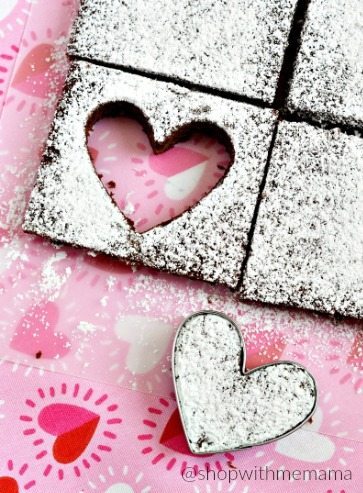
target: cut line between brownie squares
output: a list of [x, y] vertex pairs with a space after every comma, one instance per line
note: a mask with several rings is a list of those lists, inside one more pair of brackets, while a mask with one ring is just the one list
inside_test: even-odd
[[363, 140], [358, 137], [344, 134], [338, 130], [323, 130], [304, 123], [282, 122], [279, 126], [265, 187], [261, 200], [249, 257], [244, 274], [241, 291], [241, 298], [308, 309], [333, 315], [363, 318]]
[[[24, 221], [24, 230], [46, 236], [52, 240], [83, 247], [116, 256], [121, 259], [204, 280], [236, 287], [240, 276], [253, 215], [256, 205], [276, 117], [271, 110], [257, 108], [241, 103], [185, 89], [174, 84], [165, 83], [80, 61], [73, 64], [68, 77], [64, 94], [59, 104], [41, 166]], [[86, 127], [92, 114], [104, 105], [122, 102], [137, 108], [147, 118], [160, 149], [169, 136], [177, 136], [180, 130], [201, 125], [221, 129], [228, 138], [234, 150], [234, 160], [224, 179], [194, 207], [169, 223], [141, 234], [136, 233], [104, 188], [96, 174], [87, 151]]]

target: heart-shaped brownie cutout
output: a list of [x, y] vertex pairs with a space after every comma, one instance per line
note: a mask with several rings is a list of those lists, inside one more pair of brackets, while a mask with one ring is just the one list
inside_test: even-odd
[[[141, 116], [136, 119], [125, 116], [114, 116], [101, 118], [94, 123], [88, 137], [88, 151], [97, 173], [104, 187], [123, 214], [130, 222], [137, 233], [142, 233], [179, 216], [196, 204], [214, 188], [224, 176], [231, 163], [231, 158], [225, 146], [217, 136], [202, 132], [182, 132], [181, 138], [172, 138], [165, 148], [156, 150], [152, 142], [151, 130], [147, 132], [147, 125]], [[101, 113], [107, 115], [110, 110], [106, 108]]]
[[205, 311], [197, 313], [186, 319], [180, 328], [175, 339], [173, 355], [173, 372], [179, 408], [187, 440], [191, 451], [196, 454], [217, 453], [264, 444], [282, 437], [294, 431], [310, 418], [315, 409], [317, 393], [314, 379], [304, 367], [291, 362], [280, 362], [259, 367], [246, 373], [245, 366], [246, 352], [241, 334], [237, 326], [225, 316], [216, 312]]

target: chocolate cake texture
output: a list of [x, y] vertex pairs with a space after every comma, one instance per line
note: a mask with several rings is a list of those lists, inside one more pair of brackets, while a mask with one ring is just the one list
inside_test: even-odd
[[[116, 256], [120, 259], [227, 286], [238, 291], [242, 298], [305, 308], [336, 315], [363, 317], [363, 141], [360, 131], [363, 121], [363, 5], [360, 0], [256, 0], [202, 1], [180, 0], [82, 0], [67, 52], [73, 61], [48, 141], [24, 222], [24, 230], [61, 242]], [[97, 175], [87, 149], [87, 133], [98, 118], [122, 112], [140, 119], [156, 153], [164, 151], [195, 130], [203, 129], [219, 136], [234, 160], [228, 171], [215, 188], [182, 215], [141, 234], [137, 233], [107, 192]], [[341, 125], [342, 129], [324, 130], [325, 123]], [[306, 118], [306, 123], [292, 122]]]
[[[36, 233], [54, 240], [117, 256], [124, 259], [171, 272], [236, 287], [239, 280], [249, 233], [276, 119], [272, 111], [190, 90], [171, 84], [80, 61], [73, 64], [68, 77], [64, 94], [57, 111], [34, 189], [31, 196], [23, 227], [25, 231]], [[186, 132], [201, 125], [217, 132], [231, 149], [233, 162], [223, 180], [195, 206], [170, 222], [156, 227], [142, 234], [137, 234], [107, 192], [97, 175], [87, 150], [87, 131], [95, 120], [107, 111], [106, 107], [134, 114], [143, 121], [156, 150], [160, 151], [177, 140]]]
[[347, 124], [363, 128], [363, 0], [311, 0], [308, 9], [299, 52], [295, 66], [294, 74], [288, 104], [290, 109], [318, 121]]
[[273, 102], [297, 0], [230, 0], [226, 1], [204, 0], [83, 0], [68, 51], [72, 57], [80, 57], [121, 67], [126, 67], [187, 82], [262, 100], [269, 103]]
[[245, 272], [241, 294], [241, 298], [300, 307], [343, 316], [363, 317], [363, 140], [355, 136], [347, 135], [336, 129], [328, 131], [303, 123], [282, 122], [279, 126], [278, 134], [273, 151], [266, 184], [261, 201], [250, 253]]

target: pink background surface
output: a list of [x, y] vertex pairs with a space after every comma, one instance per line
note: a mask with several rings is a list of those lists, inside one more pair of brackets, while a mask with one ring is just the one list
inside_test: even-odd
[[[21, 221], [66, 70], [65, 46], [75, 7], [74, 1], [6, 0], [0, 6], [0, 436], [0, 492], [11, 493], [16, 482], [20, 491], [47, 493], [103, 492], [108, 493], [186, 492], [205, 493], [223, 492], [254, 493], [292, 492], [361, 493], [363, 445], [363, 337], [361, 322], [347, 321], [340, 322], [308, 313], [240, 302], [228, 290], [127, 265], [105, 257], [95, 257], [82, 250], [51, 246], [47, 241], [22, 233]], [[304, 364], [316, 377], [319, 390], [318, 409], [312, 420], [296, 433], [276, 443], [231, 454], [196, 458], [188, 453], [176, 409], [170, 370], [170, 349], [177, 325], [192, 312], [204, 308], [224, 311], [239, 324], [246, 340], [248, 368], [279, 359], [290, 359]], [[229, 160], [221, 144], [200, 134], [156, 158], [139, 124], [126, 118], [99, 121], [88, 141], [96, 169], [124, 212], [141, 232], [182, 212], [220, 179]], [[219, 469], [263, 467], [267, 464], [272, 468], [305, 469], [351, 469], [354, 478], [347, 482], [310, 482], [206, 481], [184, 482], [179, 472], [188, 466]]]

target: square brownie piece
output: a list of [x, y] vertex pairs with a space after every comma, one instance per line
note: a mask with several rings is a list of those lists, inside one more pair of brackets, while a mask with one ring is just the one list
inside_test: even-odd
[[295, 68], [288, 104], [289, 109], [304, 115], [317, 121], [338, 122], [363, 128], [363, 0], [311, 0], [308, 10], [306, 22], [303, 30], [302, 41]]
[[219, 90], [226, 91], [272, 103], [274, 96], [297, 0], [233, 0], [225, 1], [203, 0], [83, 0], [74, 28], [68, 52], [71, 56], [133, 69]]
[[[153, 80], [149, 78], [95, 65], [84, 61], [78, 61], [71, 67], [63, 97], [59, 104], [35, 186], [31, 196], [23, 227], [25, 231], [36, 233], [57, 241], [113, 255], [123, 259], [175, 273], [236, 287], [239, 280], [249, 233], [267, 158], [276, 118], [273, 111], [182, 88], [174, 84]], [[141, 118], [155, 148], [160, 152], [177, 141], [189, 128], [212, 127], [228, 144], [233, 154], [233, 162], [223, 180], [195, 206], [167, 224], [158, 226], [142, 234], [136, 233], [107, 192], [97, 175], [87, 150], [87, 130], [110, 106], [119, 110], [129, 111]]]
[[328, 131], [302, 123], [282, 122], [279, 128], [256, 225], [251, 252], [244, 275], [241, 298], [294, 306], [345, 316], [363, 317], [363, 139], [342, 133], [338, 130]]

